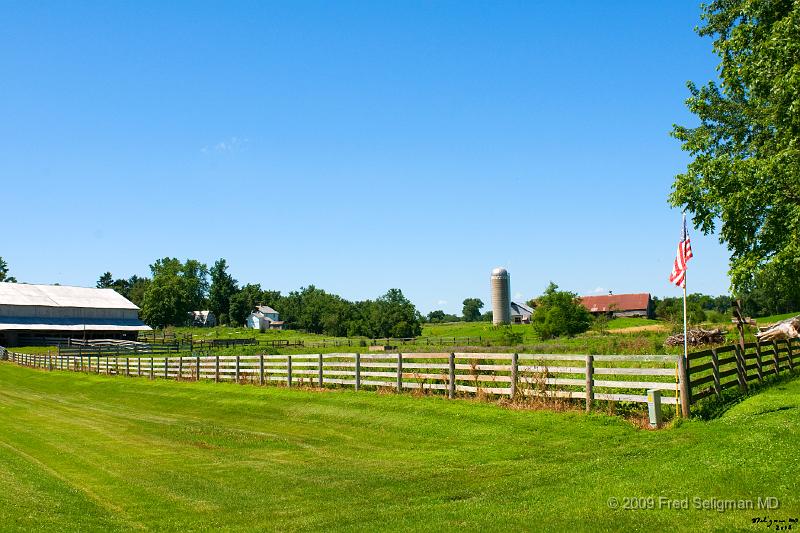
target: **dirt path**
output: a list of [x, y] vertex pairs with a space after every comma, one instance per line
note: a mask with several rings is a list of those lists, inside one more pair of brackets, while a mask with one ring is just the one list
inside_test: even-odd
[[610, 329], [609, 330], [610, 333], [631, 333], [645, 331], [668, 331], [667, 325], [657, 324], [650, 324], [650, 325], [627, 327], [628, 328]]

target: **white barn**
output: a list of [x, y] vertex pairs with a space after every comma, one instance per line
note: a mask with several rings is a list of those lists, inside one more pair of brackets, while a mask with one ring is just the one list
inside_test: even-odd
[[0, 282], [0, 345], [11, 346], [40, 343], [45, 339], [50, 341], [69, 338], [112, 338], [136, 340], [139, 331], [150, 330], [139, 318], [137, 306], [113, 290], [68, 286], [27, 284]]

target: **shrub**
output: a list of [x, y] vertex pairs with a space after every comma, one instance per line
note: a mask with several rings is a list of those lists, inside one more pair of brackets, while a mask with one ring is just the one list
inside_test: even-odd
[[553, 338], [565, 335], [570, 336], [584, 332], [589, 329], [592, 321], [591, 315], [580, 302], [576, 294], [568, 291], [559, 291], [557, 285], [551, 282], [542, 296], [537, 299], [537, 307], [532, 319], [532, 323], [534, 330], [541, 339]]

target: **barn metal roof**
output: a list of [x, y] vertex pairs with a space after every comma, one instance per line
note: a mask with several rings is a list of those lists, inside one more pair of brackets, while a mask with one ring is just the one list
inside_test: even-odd
[[580, 297], [581, 303], [591, 312], [607, 312], [613, 310], [619, 311], [646, 310], [650, 301], [650, 293], [638, 293], [636, 294], [602, 295], [600, 296], [584, 296]]
[[139, 310], [137, 306], [112, 289], [105, 289], [51, 285], [41, 285], [0, 282], [0, 305], [34, 306], [57, 307], [122, 309]]
[[516, 314], [521, 315], [525, 314], [532, 315], [534, 310], [525, 304], [520, 303], [511, 301], [511, 306], [512, 310], [512, 314]]

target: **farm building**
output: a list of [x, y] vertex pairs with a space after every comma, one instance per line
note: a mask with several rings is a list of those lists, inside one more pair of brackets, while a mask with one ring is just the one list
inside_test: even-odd
[[637, 294], [622, 294], [616, 295], [612, 294], [597, 296], [584, 296], [580, 298], [582, 305], [588, 309], [593, 315], [606, 314], [615, 317], [635, 317], [654, 318], [654, 308], [652, 299], [649, 293], [639, 293]]
[[247, 318], [245, 324], [246, 327], [263, 331], [271, 329], [281, 330], [285, 328], [285, 323], [279, 320], [279, 313], [271, 307], [263, 305], [259, 305]]
[[81, 287], [25, 284], [0, 282], [0, 345], [9, 346], [49, 343], [68, 338], [110, 338], [136, 340], [139, 331], [150, 330], [138, 317], [138, 307], [112, 289], [85, 288]]
[[188, 325], [195, 327], [213, 327], [217, 325], [216, 315], [211, 310], [204, 310], [202, 311], [192, 311], [188, 312]]
[[512, 301], [510, 305], [511, 309], [511, 323], [520, 324], [529, 324], [531, 321], [531, 317], [533, 313], [533, 309], [528, 306], [527, 305]]

